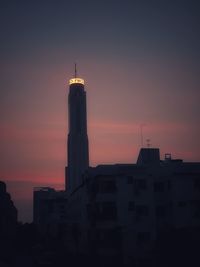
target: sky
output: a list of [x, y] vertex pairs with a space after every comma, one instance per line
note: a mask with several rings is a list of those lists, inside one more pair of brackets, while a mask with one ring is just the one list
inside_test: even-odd
[[53, 185], [62, 187], [64, 183], [64, 170], [67, 160], [67, 144], [68, 122], [67, 97], [69, 89], [68, 82], [74, 75], [74, 63], [77, 63], [78, 75], [85, 80], [87, 95], [87, 105], [90, 165], [117, 163], [135, 163], [141, 145], [141, 128], [143, 137], [143, 146], [146, 147], [146, 140], [150, 139], [151, 147], [159, 147], [162, 159], [166, 153], [171, 153], [173, 158], [181, 158], [185, 161], [200, 161], [200, 125], [199, 121], [200, 83], [200, 2], [192, 0], [89, 0], [54, 0], [25, 0], [2, 0], [0, 4], [0, 74], [0, 179], [8, 182], [12, 196], [18, 206], [21, 220], [31, 220], [23, 205], [26, 199], [32, 199], [32, 185]]

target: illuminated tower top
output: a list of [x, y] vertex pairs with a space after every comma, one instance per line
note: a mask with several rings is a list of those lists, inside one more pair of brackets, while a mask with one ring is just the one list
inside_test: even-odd
[[69, 81], [69, 85], [74, 84], [80, 84], [84, 85], [84, 79], [80, 78], [77, 77], [77, 67], [75, 62], [75, 73], [74, 78], [70, 79]]

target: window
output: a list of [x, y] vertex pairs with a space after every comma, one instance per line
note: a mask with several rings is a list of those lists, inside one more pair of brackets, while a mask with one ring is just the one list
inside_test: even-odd
[[164, 192], [164, 183], [162, 182], [154, 182], [154, 192]]
[[127, 176], [127, 184], [133, 184], [133, 177], [131, 176]]
[[148, 206], [144, 205], [137, 205], [136, 208], [136, 216], [148, 216]]
[[141, 245], [149, 241], [150, 241], [150, 232], [138, 232], [137, 235], [136, 241], [138, 245]]
[[138, 190], [145, 190], [147, 186], [146, 185], [146, 180], [144, 179], [135, 179], [135, 185]]
[[98, 190], [102, 193], [112, 193], [116, 192], [116, 185], [115, 180], [103, 180], [105, 181], [101, 181], [99, 184], [100, 190]]
[[157, 206], [156, 209], [156, 216], [160, 218], [161, 218], [165, 217], [166, 213], [166, 207], [164, 206]]
[[117, 218], [117, 210], [116, 203], [114, 202], [102, 202], [100, 203], [96, 203], [96, 216], [98, 220], [116, 220]]

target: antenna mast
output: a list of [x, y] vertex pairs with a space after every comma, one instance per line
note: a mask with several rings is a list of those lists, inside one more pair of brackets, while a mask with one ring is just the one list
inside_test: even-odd
[[75, 79], [77, 76], [77, 66], [75, 62]]
[[143, 142], [144, 144], [143, 139], [143, 127], [147, 125], [145, 123], [141, 123], [140, 126], [140, 135], [141, 143], [141, 147], [143, 147]]
[[150, 148], [151, 145], [150, 140], [151, 139], [146, 139], [148, 149], [149, 148]]

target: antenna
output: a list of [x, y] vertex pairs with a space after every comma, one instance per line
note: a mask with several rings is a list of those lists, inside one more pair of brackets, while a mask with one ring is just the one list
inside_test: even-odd
[[151, 145], [150, 140], [151, 139], [146, 139], [148, 149], [149, 148], [150, 148]]
[[140, 133], [141, 143], [141, 147], [143, 147], [143, 127], [146, 126], [143, 122], [141, 125], [140, 123]]
[[77, 64], [75, 62], [75, 79], [77, 76]]

